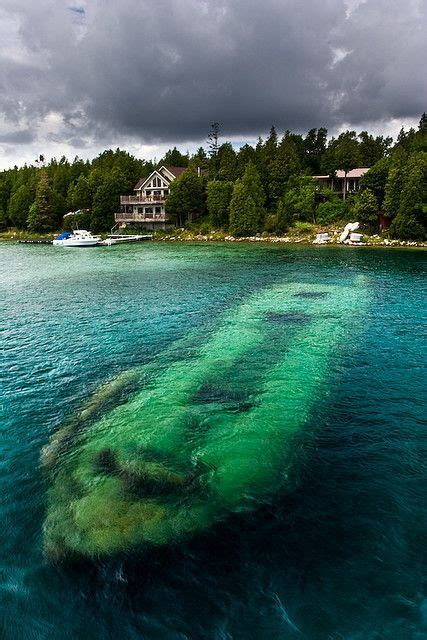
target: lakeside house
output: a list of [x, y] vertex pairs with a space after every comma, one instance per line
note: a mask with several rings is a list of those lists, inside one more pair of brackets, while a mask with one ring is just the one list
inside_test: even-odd
[[360, 189], [360, 180], [370, 168], [362, 167], [350, 170], [346, 176], [344, 170], [337, 170], [333, 176], [327, 175], [317, 175], [313, 177], [317, 182], [319, 194], [326, 189], [333, 190], [338, 195], [344, 199], [348, 195], [358, 193]]
[[128, 195], [120, 196], [120, 211], [115, 214], [115, 222], [119, 224], [134, 223], [142, 224], [148, 230], [166, 229], [172, 225], [168, 220], [165, 208], [165, 202], [169, 192], [169, 187], [171, 183], [183, 173], [186, 169], [182, 167], [168, 166], [162, 166], [150, 174], [147, 178], [140, 179], [134, 188], [134, 195]]

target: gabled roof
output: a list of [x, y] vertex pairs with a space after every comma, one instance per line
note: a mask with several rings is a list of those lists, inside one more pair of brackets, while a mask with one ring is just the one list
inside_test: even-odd
[[[360, 167], [362, 168], [357, 168], [350, 170], [347, 174], [347, 178], [361, 178], [369, 169], [369, 167]], [[342, 170], [337, 170], [335, 173], [335, 177], [340, 178], [344, 178], [346, 173]], [[332, 177], [328, 175], [317, 175], [313, 178], [320, 179], [328, 179]]]
[[169, 183], [173, 180], [181, 175], [187, 168], [182, 167], [168, 166], [161, 166], [160, 168], [153, 171], [149, 176], [145, 178], [141, 178], [134, 187], [134, 190], [138, 190], [142, 188], [144, 184], [148, 182], [156, 175]]
[[161, 167], [161, 169], [164, 168], [175, 176], [176, 178], [186, 171], [186, 167], [182, 167], [172, 166], [168, 165], [168, 166]]

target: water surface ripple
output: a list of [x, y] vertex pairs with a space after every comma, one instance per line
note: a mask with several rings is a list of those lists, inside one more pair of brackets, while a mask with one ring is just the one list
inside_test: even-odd
[[[423, 640], [427, 637], [427, 598], [423, 588], [426, 531], [425, 316], [425, 253], [417, 251], [227, 245], [149, 244], [67, 252], [50, 246], [0, 245], [1, 326], [0, 517], [2, 540], [0, 555], [0, 636], [8, 640], [100, 640], [104, 638], [170, 640], [198, 639]], [[313, 405], [301, 442], [301, 463], [295, 488], [261, 504], [255, 512], [232, 516], [190, 541], [143, 555], [132, 550], [109, 559], [56, 566], [44, 562], [42, 529], [47, 507], [47, 481], [40, 467], [40, 452], [54, 432], [102, 383], [135, 366], [159, 362], [172, 343], [198, 349], [215, 331], [221, 318], [264, 289], [288, 283], [346, 287], [362, 278], [369, 290], [369, 304], [364, 308], [362, 333], [342, 345], [329, 365], [328, 384]], [[251, 355], [251, 366], [263, 369], [285, 331], [305, 331], [311, 317], [300, 305], [325, 304], [321, 297], [301, 297], [296, 312], [269, 315], [271, 344]], [[248, 378], [247, 394], [232, 390], [221, 399], [215, 386], [201, 388], [198, 401], [202, 404], [222, 402], [230, 411], [250, 412], [258, 400]]]

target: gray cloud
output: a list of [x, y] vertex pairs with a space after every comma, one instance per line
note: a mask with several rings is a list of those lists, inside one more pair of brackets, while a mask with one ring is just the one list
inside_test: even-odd
[[35, 141], [36, 137], [35, 133], [28, 129], [25, 130], [13, 131], [6, 133], [0, 135], [0, 143], [13, 144], [18, 144], [18, 145], [31, 143]]
[[59, 0], [3, 0], [3, 10], [15, 27], [13, 46], [0, 49], [0, 115], [4, 121], [0, 132], [13, 125], [49, 140], [61, 140], [72, 147], [84, 147], [96, 140], [110, 145], [111, 140], [136, 140], [148, 144], [204, 139], [210, 122], [220, 120], [226, 135], [245, 137], [267, 130], [272, 122], [282, 129], [304, 130], [321, 124], [335, 129], [344, 123], [355, 126], [361, 123], [415, 118], [426, 108], [427, 94], [424, 74], [426, 5], [422, 0], [312, 0], [306, 3], [299, 0], [167, 0], [94, 0], [71, 5]]

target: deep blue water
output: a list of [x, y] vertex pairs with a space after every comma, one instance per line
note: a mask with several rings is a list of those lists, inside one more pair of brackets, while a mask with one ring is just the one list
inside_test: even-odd
[[[426, 508], [425, 339], [425, 253], [420, 251], [228, 245], [151, 244], [76, 251], [46, 246], [0, 245], [2, 359], [0, 444], [1, 502], [0, 595], [1, 633], [5, 640], [139, 638], [166, 640], [202, 639], [419, 640], [427, 638], [427, 597], [425, 591]], [[370, 298], [357, 348], [348, 353], [342, 344], [342, 368], [332, 376], [329, 392], [313, 413], [297, 487], [288, 496], [279, 495], [257, 512], [229, 520], [188, 543], [143, 556], [135, 554], [100, 562], [53, 566], [43, 561], [42, 528], [46, 505], [46, 481], [39, 465], [40, 451], [56, 428], [103, 382], [125, 369], [152, 360], [173, 341], [185, 336], [196, 344], [215, 326], [224, 310], [230, 309], [261, 288], [279, 282], [347, 283], [362, 274], [369, 284]]]

